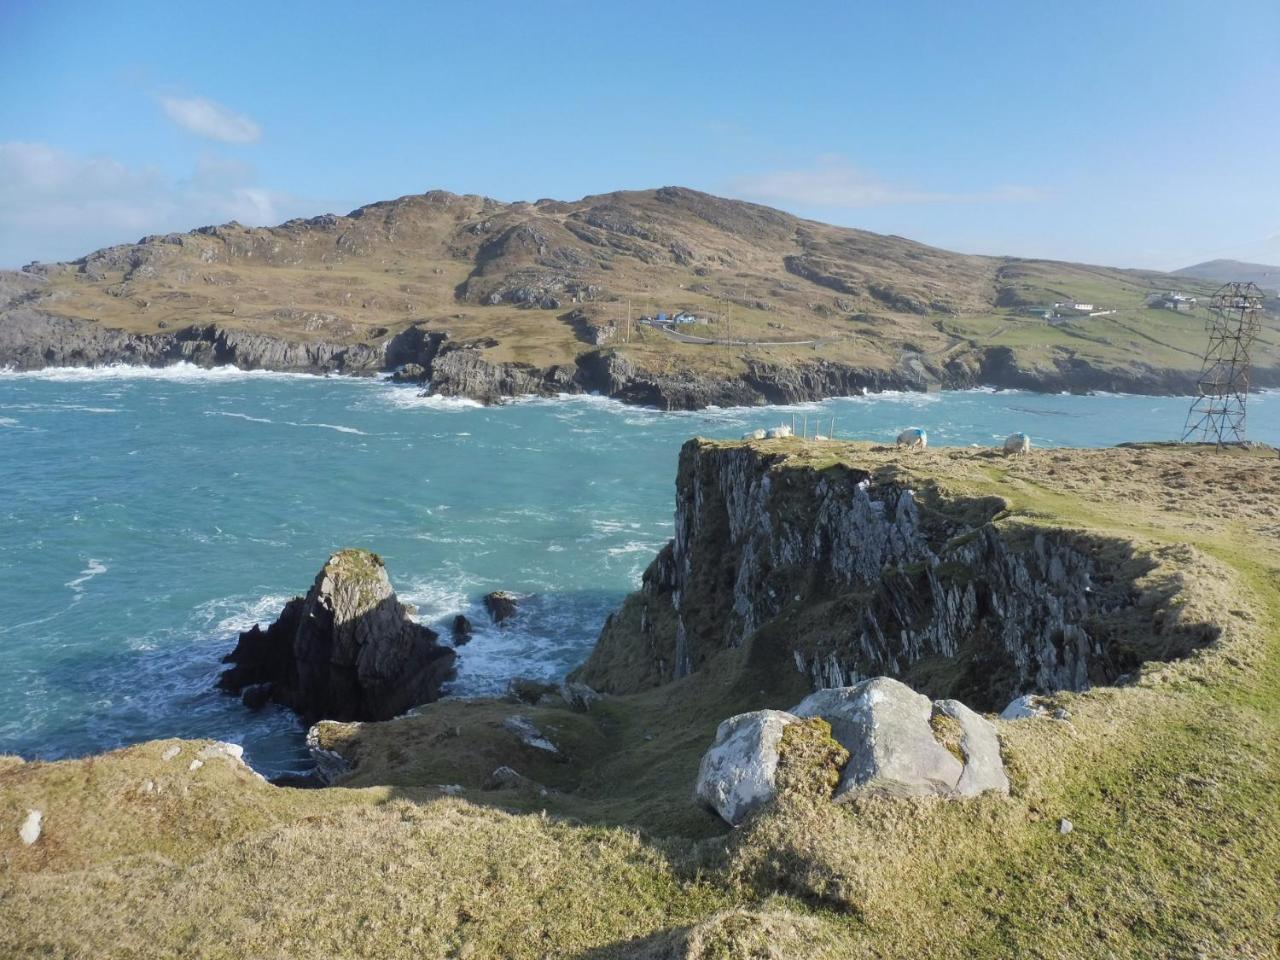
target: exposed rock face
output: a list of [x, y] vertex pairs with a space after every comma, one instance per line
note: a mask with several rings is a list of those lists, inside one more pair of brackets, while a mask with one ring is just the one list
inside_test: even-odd
[[241, 368], [313, 373], [334, 372], [372, 375], [385, 367], [383, 346], [365, 343], [348, 344], [319, 341], [295, 341], [210, 325], [189, 327], [169, 333], [146, 335], [134, 334], [87, 321], [51, 316], [30, 308], [0, 310], [0, 363], [22, 370], [56, 366], [80, 366], [122, 363], [156, 367], [184, 361], [201, 366], [231, 365]]
[[330, 785], [352, 769], [351, 763], [340, 753], [323, 746], [321, 740], [321, 723], [309, 727], [306, 737], [306, 744], [315, 766], [315, 776], [323, 785]]
[[[889, 390], [922, 391], [936, 386], [959, 389], [983, 385], [1054, 392], [1099, 390], [1156, 394], [1185, 393], [1194, 389], [1195, 374], [1134, 365], [1127, 370], [1096, 370], [1081, 358], [1059, 358], [1050, 366], [1023, 368], [1008, 348], [998, 347], [939, 366], [919, 359], [888, 369], [821, 360], [778, 364], [750, 359], [743, 373], [723, 376], [647, 370], [607, 349], [584, 352], [573, 363], [541, 367], [524, 363], [489, 359], [480, 345], [450, 341], [448, 333], [414, 326], [388, 338], [370, 342], [301, 340], [210, 325], [194, 325], [153, 334], [135, 334], [90, 321], [54, 316], [22, 303], [0, 309], [0, 364], [22, 370], [58, 366], [93, 366], [119, 363], [154, 367], [186, 362], [205, 367], [224, 366], [292, 372], [372, 375], [386, 371], [398, 382], [426, 384], [431, 393], [493, 403], [523, 395], [549, 396], [593, 392], [625, 402], [675, 410], [809, 401]], [[1256, 367], [1253, 378], [1260, 385], [1280, 385], [1280, 370]]]
[[441, 684], [453, 674], [454, 651], [438, 645], [436, 633], [414, 622], [393, 591], [380, 557], [367, 551], [350, 549], [334, 554], [321, 570], [307, 595], [289, 601], [278, 620], [264, 632], [258, 625], [241, 634], [237, 647], [225, 660], [234, 665], [220, 676], [219, 687], [236, 693], [253, 684], [271, 684], [270, 697], [310, 719], [379, 720], [396, 716], [412, 706], [437, 699]]
[[736, 826], [750, 814], [773, 800], [776, 795], [776, 778], [783, 735], [786, 726], [797, 721], [797, 716], [777, 710], [761, 710], [730, 717], [718, 726], [714, 743], [701, 760], [694, 792], [695, 800], [713, 809], [729, 824]]
[[[674, 538], [645, 571], [642, 588], [607, 622], [596, 648], [577, 678], [607, 692], [625, 692], [668, 681], [698, 669], [713, 655], [781, 622], [767, 642], [786, 644], [792, 659], [817, 688], [846, 686], [871, 675], [900, 676], [938, 696], [955, 696], [984, 709], [998, 710], [1021, 692], [1072, 689], [1112, 680], [1131, 665], [1134, 654], [1108, 645], [1135, 601], [1128, 583], [1115, 574], [1116, 559], [1128, 546], [1058, 531], [989, 522], [1004, 506], [1000, 500], [948, 501], [932, 490], [919, 494], [895, 482], [875, 482], [869, 473], [839, 464], [823, 470], [785, 465], [784, 448], [767, 442], [727, 445], [695, 440], [686, 444], [680, 458]], [[1109, 551], [1111, 558], [1101, 565], [1094, 556]], [[930, 510], [922, 511], [919, 496], [928, 497]]]
[[820, 717], [831, 724], [832, 735], [851, 755], [835, 795], [836, 801], [847, 800], [860, 792], [890, 796], [974, 796], [989, 790], [1007, 793], [1009, 785], [1004, 771], [997, 734], [990, 723], [955, 699], [933, 702], [892, 678], [877, 677], [853, 686], [821, 690], [811, 695], [791, 712], [799, 718]]

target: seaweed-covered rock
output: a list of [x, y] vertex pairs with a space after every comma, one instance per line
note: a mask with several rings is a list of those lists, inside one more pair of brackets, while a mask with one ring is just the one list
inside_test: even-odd
[[308, 594], [288, 601], [278, 620], [264, 631], [259, 625], [241, 634], [236, 649], [223, 660], [233, 665], [218, 679], [220, 688], [238, 694], [250, 686], [270, 684], [270, 699], [289, 706], [307, 719], [387, 720], [418, 704], [438, 699], [441, 684], [453, 675], [454, 650], [438, 645], [436, 632], [413, 621], [391, 587], [382, 559], [369, 551], [348, 548], [331, 556], [316, 578]]

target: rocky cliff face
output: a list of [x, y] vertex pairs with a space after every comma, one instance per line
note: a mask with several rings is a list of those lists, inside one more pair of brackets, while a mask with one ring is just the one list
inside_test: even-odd
[[[788, 462], [795, 441], [731, 444], [692, 440], [682, 450], [677, 488], [675, 537], [647, 569], [642, 586], [609, 621], [580, 676], [597, 688], [626, 692], [701, 670], [718, 652], [750, 641], [782, 644], [815, 688], [845, 686], [871, 676], [897, 676], [935, 696], [954, 696], [986, 709], [997, 709], [1021, 692], [1076, 689], [1111, 681], [1147, 657], [1132, 640], [1135, 616], [1153, 631], [1151, 612], [1137, 611], [1133, 581], [1153, 566], [1135, 555], [1130, 545], [1063, 530], [1044, 530], [999, 518], [1005, 504], [997, 498], [957, 500], [839, 463], [816, 467]], [[1209, 638], [1191, 628], [1161, 640], [1165, 656], [1176, 656]]]
[[307, 719], [384, 720], [438, 697], [440, 685], [452, 675], [454, 651], [437, 645], [437, 634], [413, 621], [392, 588], [380, 557], [363, 550], [343, 550], [329, 558], [306, 596], [291, 599], [276, 622], [264, 631], [258, 625], [241, 634], [235, 649], [225, 660], [233, 665], [222, 674], [218, 685], [229, 692], [245, 694], [246, 703], [260, 704], [269, 699], [287, 705]]

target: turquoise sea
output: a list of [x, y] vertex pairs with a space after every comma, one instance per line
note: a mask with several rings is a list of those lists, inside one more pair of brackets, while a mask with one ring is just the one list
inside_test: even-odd
[[[841, 399], [803, 406], [662, 413], [591, 397], [520, 401], [494, 408], [418, 395], [418, 390], [378, 381], [174, 367], [0, 373], [0, 752], [47, 758], [81, 755], [160, 736], [210, 737], [243, 743], [248, 761], [268, 775], [307, 767], [301, 726], [289, 712], [272, 706], [255, 715], [213, 688], [222, 657], [248, 625], [272, 620], [289, 595], [304, 592], [332, 549], [365, 546], [385, 556], [394, 586], [446, 640], [452, 616], [464, 611], [479, 629], [462, 652], [454, 693], [498, 692], [513, 675], [557, 677], [583, 659], [604, 621], [671, 533], [674, 471], [679, 447], [690, 436], [730, 437], [806, 415], [825, 431], [834, 415], [837, 436], [889, 441], [907, 426], [927, 427], [931, 444], [988, 445], [1022, 429], [1039, 445], [1101, 446], [1134, 439], [1175, 439], [1184, 423], [1186, 399], [1106, 395], [1085, 397], [986, 391]], [[490, 628], [477, 600], [493, 588], [532, 595], [516, 627]], [[1257, 396], [1250, 407], [1251, 436], [1280, 445], [1280, 393]]]

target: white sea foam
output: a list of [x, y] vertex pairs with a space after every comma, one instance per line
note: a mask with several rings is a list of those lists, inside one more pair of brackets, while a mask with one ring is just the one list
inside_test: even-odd
[[270, 594], [254, 599], [239, 597], [227, 597], [205, 602], [196, 607], [197, 620], [210, 628], [217, 636], [236, 634], [250, 629], [255, 625], [267, 626], [277, 618], [290, 596], [282, 594]]
[[353, 427], [324, 423], [295, 423], [289, 422], [291, 425], [303, 427], [312, 427], [330, 429], [339, 432], [364, 436], [369, 435], [363, 431]]
[[243, 370], [232, 366], [202, 367], [184, 362], [161, 367], [153, 367], [125, 364], [116, 364], [88, 367], [48, 367], [38, 370], [17, 371], [11, 368], [0, 368], [0, 376], [5, 378], [67, 382], [137, 380], [156, 380], [178, 382], [218, 381], [223, 382], [250, 379], [327, 379], [321, 374], [293, 373], [262, 370]]
[[16, 419], [8, 417], [0, 417], [0, 427], [16, 427], [20, 425], [20, 422]]
[[432, 395], [423, 395], [421, 388], [382, 383], [374, 396], [377, 400], [393, 407], [404, 409], [425, 409], [454, 412], [483, 408], [483, 404], [467, 398]]
[[275, 421], [268, 418], [256, 417], [241, 413], [222, 411], [207, 411], [205, 415], [213, 415], [244, 420], [257, 423], [273, 424]]
[[85, 567], [76, 578], [66, 582], [64, 585], [72, 590], [76, 594], [75, 601], [79, 600], [85, 589], [84, 585], [95, 577], [107, 571], [108, 567], [99, 560], [90, 558], [87, 562]]
[[304, 428], [312, 427], [329, 429], [339, 432], [364, 436], [368, 436], [366, 432], [353, 427], [324, 423], [285, 421], [277, 421], [267, 418], [251, 416], [246, 414], [226, 411], [206, 411], [206, 415], [213, 415], [244, 420], [251, 422], [267, 424], [276, 424]]
[[663, 547], [663, 542], [645, 541], [630, 541], [621, 546], [607, 548], [606, 553], [610, 556], [619, 556], [638, 553], [654, 555]]

